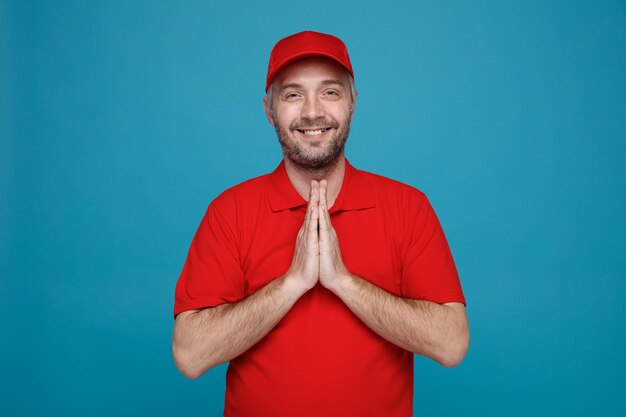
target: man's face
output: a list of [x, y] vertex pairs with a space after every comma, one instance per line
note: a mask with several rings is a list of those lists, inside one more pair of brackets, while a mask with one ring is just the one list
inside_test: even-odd
[[272, 88], [273, 103], [265, 102], [266, 114], [276, 130], [282, 147], [284, 156], [299, 166], [307, 168], [320, 168], [331, 165], [342, 155], [348, 135], [354, 107], [348, 73], [340, 65], [331, 60], [317, 57], [299, 60], [289, 65], [281, 71], [273, 81]]

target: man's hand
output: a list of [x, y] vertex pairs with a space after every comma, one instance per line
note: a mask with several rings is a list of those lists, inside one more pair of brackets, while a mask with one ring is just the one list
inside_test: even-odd
[[287, 274], [293, 281], [300, 291], [305, 292], [315, 286], [319, 277], [319, 251], [320, 253], [318, 232], [319, 214], [320, 186], [317, 181], [312, 181], [307, 210], [304, 222], [297, 236], [293, 260]]
[[335, 293], [340, 282], [351, 275], [345, 266], [342, 259], [338, 238], [336, 232], [332, 226], [326, 197], [327, 181], [321, 180], [319, 186], [320, 190], [319, 205], [319, 251], [320, 255], [319, 262], [319, 279], [321, 284]]

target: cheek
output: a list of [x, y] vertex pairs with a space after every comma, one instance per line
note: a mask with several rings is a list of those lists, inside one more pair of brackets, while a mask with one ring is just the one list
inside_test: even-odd
[[290, 124], [299, 119], [298, 118], [299, 112], [292, 108], [284, 108], [277, 109], [275, 113], [276, 120], [282, 127], [289, 128]]
[[327, 109], [326, 113], [337, 120], [347, 120], [350, 118], [350, 114], [352, 110], [352, 102], [342, 100], [341, 102], [337, 102], [333, 103]]
[[349, 122], [351, 117], [351, 112], [349, 107], [347, 108], [343, 108], [328, 115], [331, 117], [339, 123], [343, 123], [344, 124]]

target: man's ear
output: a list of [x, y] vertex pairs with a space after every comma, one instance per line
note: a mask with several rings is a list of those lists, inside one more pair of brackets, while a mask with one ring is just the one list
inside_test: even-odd
[[357, 101], [358, 93], [355, 89], [354, 96], [354, 98], [351, 104], [350, 105], [350, 122], [352, 122]]
[[269, 122], [273, 127], [274, 125], [274, 121], [271, 114], [271, 109], [269, 108], [269, 104], [267, 98], [267, 96], [264, 96], [263, 99], [263, 105], [266, 117]]

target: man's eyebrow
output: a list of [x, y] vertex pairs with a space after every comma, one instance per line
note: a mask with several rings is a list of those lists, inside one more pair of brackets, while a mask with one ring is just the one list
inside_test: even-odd
[[280, 91], [281, 92], [287, 89], [292, 88], [297, 89], [302, 87], [302, 85], [297, 83], [291, 83], [289, 84], [288, 84], [281, 86]]
[[343, 86], [346, 84], [339, 79], [328, 79], [330, 80], [326, 80], [322, 81], [322, 84], [325, 85], [332, 85], [337, 84]]

